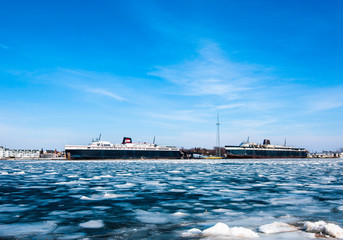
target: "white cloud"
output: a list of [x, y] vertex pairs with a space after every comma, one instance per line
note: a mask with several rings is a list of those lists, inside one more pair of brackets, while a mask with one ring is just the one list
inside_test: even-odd
[[224, 96], [230, 99], [239, 99], [241, 93], [245, 93], [257, 89], [258, 83], [264, 78], [257, 73], [259, 69], [255, 66], [247, 64], [235, 63], [224, 57], [220, 49], [214, 44], [210, 44], [199, 51], [199, 57], [193, 60], [187, 61], [171, 66], [159, 66], [156, 71], [149, 73], [151, 75], [160, 77], [180, 86], [183, 94], [188, 95], [202, 96], [203, 95], [211, 95]]

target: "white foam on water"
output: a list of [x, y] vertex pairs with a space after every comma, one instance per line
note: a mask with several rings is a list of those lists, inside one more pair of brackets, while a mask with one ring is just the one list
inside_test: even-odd
[[116, 175], [121, 176], [131, 176], [133, 174], [129, 173], [119, 173]]
[[9, 175], [9, 173], [5, 171], [1, 171], [0, 174], [1, 175]]
[[168, 184], [162, 183], [161, 183], [158, 181], [147, 181], [143, 183], [146, 185], [161, 186], [167, 185]]
[[79, 181], [71, 181], [69, 182], [60, 182], [54, 183], [57, 185], [72, 185], [79, 184]]
[[108, 193], [106, 192], [103, 196], [102, 198], [106, 199], [115, 198], [128, 197], [128, 195], [120, 194], [114, 194]]
[[123, 184], [115, 185], [115, 187], [120, 188], [130, 188], [134, 186], [136, 186], [136, 184], [130, 183], [127, 183]]
[[325, 221], [309, 222], [309, 221], [304, 223], [304, 230], [308, 232], [317, 233], [327, 235], [336, 238], [343, 238], [343, 229], [339, 226], [332, 223], [326, 223]]
[[203, 230], [202, 234], [206, 236], [227, 236], [231, 237], [248, 238], [257, 238], [259, 237], [257, 233], [249, 229], [241, 227], [235, 227], [231, 228], [227, 225], [224, 223], [218, 222], [220, 223], [218, 223], [212, 227]]
[[182, 216], [180, 217], [184, 216], [188, 216], [189, 214], [181, 212], [176, 212], [171, 215], [176, 216]]
[[79, 224], [81, 227], [86, 228], [90, 228], [94, 229], [96, 228], [100, 228], [104, 227], [104, 222], [101, 220], [93, 220], [83, 223]]
[[111, 175], [102, 175], [98, 177], [102, 178], [113, 178], [113, 176]]
[[211, 210], [214, 212], [223, 213], [230, 211], [231, 210], [220, 208], [219, 209], [215, 209]]
[[70, 175], [65, 175], [70, 178], [75, 178], [80, 177], [78, 175], [74, 174]]
[[176, 174], [178, 173], [181, 173], [181, 171], [176, 170], [167, 171], [170, 173]]
[[84, 200], [97, 200], [97, 199], [90, 197], [83, 196], [79, 199]]
[[13, 175], [22, 175], [26, 173], [23, 171], [19, 171], [21, 172], [14, 172]]
[[107, 193], [106, 191], [106, 193], [102, 195], [98, 194], [94, 194], [89, 197], [85, 196], [81, 196], [80, 198], [81, 200], [85, 200], [96, 201], [106, 199], [118, 198], [122, 198], [129, 197], [129, 195], [119, 194], [115, 194]]
[[57, 225], [56, 223], [51, 221], [46, 221], [48, 222], [25, 223], [19, 224], [21, 223], [10, 224], [4, 225], [0, 225], [0, 236], [14, 236], [32, 234], [46, 234], [51, 232], [55, 229], [56, 229]]
[[294, 226], [290, 225], [286, 223], [280, 222], [274, 222], [272, 223], [263, 225], [258, 228], [258, 231], [267, 234], [272, 234], [284, 232], [288, 232], [297, 231], [298, 229]]
[[186, 178], [180, 177], [171, 177], [167, 179], [170, 181], [182, 181]]
[[289, 205], [287, 204], [296, 205], [309, 205], [314, 202], [312, 197], [282, 197], [280, 198], [272, 198], [269, 200], [272, 205]]
[[171, 189], [167, 191], [172, 192], [179, 192], [180, 193], [187, 192], [187, 190], [181, 189]]
[[108, 206], [95, 206], [92, 208], [99, 210], [106, 210], [112, 208]]
[[79, 180], [83, 180], [87, 181], [92, 180], [98, 180], [102, 178], [98, 176], [95, 176], [91, 178], [79, 178]]

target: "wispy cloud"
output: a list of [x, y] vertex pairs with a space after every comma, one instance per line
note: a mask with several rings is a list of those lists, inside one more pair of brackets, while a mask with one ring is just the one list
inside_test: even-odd
[[245, 104], [241, 103], [237, 103], [239, 104], [229, 104], [216, 106], [216, 109], [220, 110], [229, 109], [237, 108], [245, 106]]
[[308, 110], [312, 112], [324, 111], [333, 109], [343, 107], [343, 86], [338, 86], [334, 88], [323, 88], [315, 90], [312, 90], [305, 98], [307, 109]]
[[97, 88], [85, 87], [80, 88], [82, 89], [86, 92], [97, 94], [105, 96], [112, 98], [116, 100], [123, 101], [127, 100], [126, 99], [112, 92], [105, 89]]
[[195, 122], [199, 123], [200, 122], [204, 122], [204, 117], [201, 113], [191, 110], [181, 110], [177, 111], [173, 111], [168, 113], [168, 114], [153, 113], [149, 114], [154, 118], [156, 118], [171, 121], [193, 122], [195, 123]]
[[251, 91], [259, 87], [257, 83], [267, 77], [257, 73], [262, 70], [251, 64], [235, 63], [224, 57], [222, 52], [216, 44], [211, 43], [199, 50], [198, 54], [199, 54], [198, 58], [182, 62], [178, 64], [169, 66], [161, 66], [157, 67], [158, 70], [148, 73], [151, 75], [160, 77], [182, 87], [181, 90], [183, 94], [200, 96], [205, 95], [210, 95], [225, 96], [229, 99], [235, 99], [240, 98], [240, 94], [244, 92]]
[[9, 48], [10, 50], [10, 47], [1, 43], [0, 44], [0, 48], [8, 50]]
[[42, 74], [37, 72], [35, 79], [41, 83], [62, 85], [71, 89], [86, 93], [96, 94], [96, 95], [108, 97], [115, 100], [120, 101], [126, 101], [126, 99], [112, 90], [115, 89], [120, 89], [119, 83], [121, 82], [119, 78], [111, 74], [107, 73], [92, 72], [88, 71], [62, 68], [56, 68], [58, 69], [47, 73]]

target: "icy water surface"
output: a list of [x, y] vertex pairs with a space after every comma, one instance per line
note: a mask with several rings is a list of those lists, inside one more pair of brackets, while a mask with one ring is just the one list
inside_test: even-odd
[[160, 160], [114, 161], [0, 161], [0, 239], [185, 239], [286, 239], [343, 238], [343, 159], [285, 160]]

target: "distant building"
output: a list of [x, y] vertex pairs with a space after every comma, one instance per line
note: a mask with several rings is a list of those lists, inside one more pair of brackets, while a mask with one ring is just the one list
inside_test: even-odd
[[308, 158], [337, 158], [342, 157], [342, 153], [340, 153], [332, 151], [324, 151], [320, 153], [312, 153], [308, 154]]
[[11, 149], [5, 148], [2, 146], [0, 146], [0, 159], [15, 158], [39, 158], [40, 156], [40, 152], [39, 150], [35, 150], [17, 149]]

